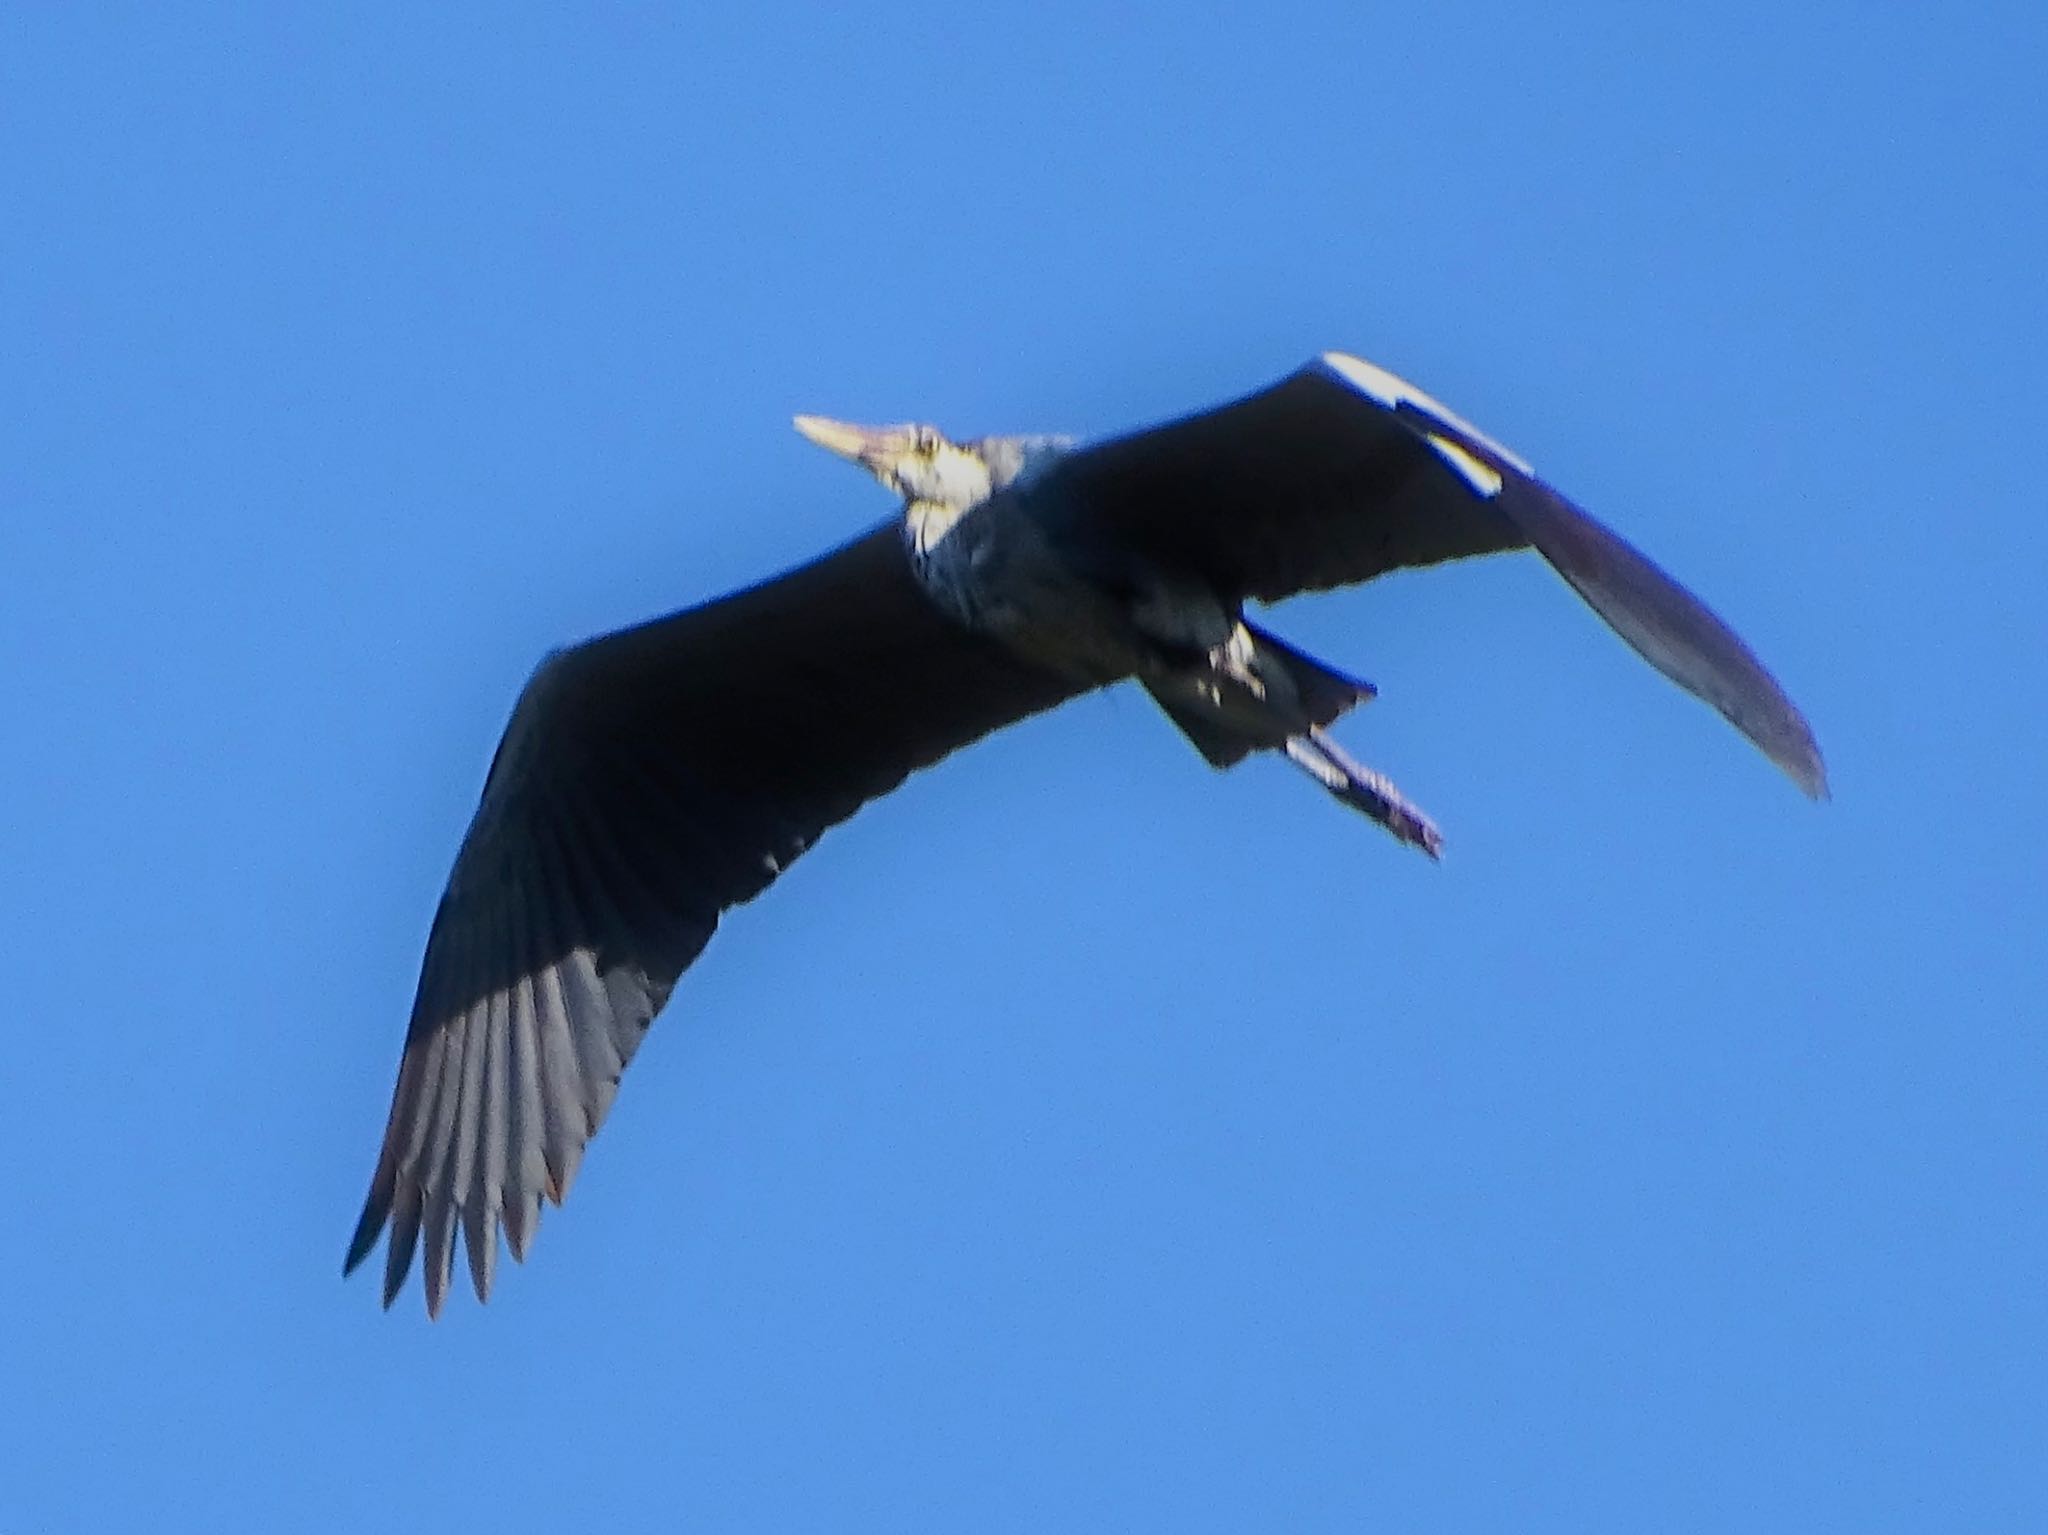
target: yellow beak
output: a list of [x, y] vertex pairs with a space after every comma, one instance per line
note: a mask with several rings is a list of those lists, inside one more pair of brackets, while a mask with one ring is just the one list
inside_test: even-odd
[[914, 427], [905, 425], [866, 427], [813, 415], [798, 415], [792, 419], [796, 429], [809, 440], [844, 458], [875, 470], [897, 458], [905, 449]]
[[857, 462], [863, 461], [878, 444], [877, 439], [881, 434], [873, 430], [815, 415], [797, 415], [793, 423], [797, 430], [812, 442], [844, 458]]

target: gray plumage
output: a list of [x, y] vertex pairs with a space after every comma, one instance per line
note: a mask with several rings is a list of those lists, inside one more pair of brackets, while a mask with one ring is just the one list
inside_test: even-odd
[[354, 1269], [390, 1227], [383, 1298], [391, 1303], [422, 1241], [428, 1311], [444, 1303], [459, 1229], [479, 1298], [490, 1292], [500, 1228], [517, 1259], [529, 1249], [543, 1197], [560, 1203], [646, 1029], [727, 908], [756, 896], [827, 829], [917, 771], [987, 733], [1095, 687], [1136, 677], [1209, 762], [1225, 768], [1257, 750], [1278, 750], [1336, 797], [1434, 856], [1436, 829], [1382, 777], [1349, 757], [1324, 729], [1373, 690], [1244, 620], [1243, 606], [1471, 555], [1532, 546], [1649, 662], [1714, 706], [1812, 796], [1825, 794], [1824, 767], [1806, 722], [1739, 638], [1659, 568], [1543, 483], [1518, 459], [1409, 385], [1359, 360], [1331, 353], [1262, 392], [1212, 411], [1088, 448], [1050, 437], [952, 442], [930, 427], [863, 428], [799, 417], [806, 435], [861, 463], [904, 498], [904, 513], [814, 562], [728, 597], [551, 655], [516, 705], [431, 929], [383, 1146], [345, 1267]]

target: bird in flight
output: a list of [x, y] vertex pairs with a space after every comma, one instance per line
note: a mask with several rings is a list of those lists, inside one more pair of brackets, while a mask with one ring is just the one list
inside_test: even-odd
[[1825, 770], [1809, 725], [1741, 639], [1654, 563], [1536, 477], [1528, 464], [1413, 386], [1358, 358], [1330, 352], [1246, 399], [1088, 447], [1050, 436], [950, 440], [928, 425], [859, 427], [805, 415], [798, 430], [866, 469], [903, 500], [902, 511], [834, 552], [743, 591], [549, 655], [516, 703], [431, 927], [384, 1140], [344, 1270], [357, 1268], [389, 1226], [382, 1298], [392, 1303], [423, 1239], [425, 1304], [437, 1315], [448, 1292], [459, 1226], [478, 1298], [489, 1296], [502, 1229], [514, 1258], [526, 1256], [544, 1196], [559, 1205], [643, 1035], [728, 908], [756, 897], [829, 827], [976, 738], [1096, 688], [1135, 678], [1208, 763], [1224, 769], [1259, 751], [1281, 752], [1338, 800], [1434, 858], [1439, 832], [1390, 782], [1343, 751], [1327, 728], [1374, 688], [1292, 647], [1245, 616], [1245, 605], [1363, 582], [1393, 570], [1532, 546], [1647, 662], [1718, 710], [1811, 797], [1826, 796]]

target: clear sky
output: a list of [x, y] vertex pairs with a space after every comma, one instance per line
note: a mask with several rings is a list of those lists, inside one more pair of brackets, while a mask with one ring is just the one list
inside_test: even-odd
[[[9, 6], [0, 18], [0, 629], [11, 1196], [0, 1234], [0, 1530], [247, 1529], [2013, 1531], [2048, 1530], [2048, 812], [2043, 812], [2048, 14], [2040, 5], [1350, 4], [1315, 5]], [[654, 1030], [571, 1197], [486, 1309], [461, 1292], [438, 1325], [337, 1272], [381, 1130], [425, 928], [508, 706], [547, 647], [710, 596], [822, 549], [885, 512], [883, 493], [788, 429], [795, 410], [985, 430], [1117, 431], [1245, 391], [1336, 345], [1414, 377], [1655, 554], [1738, 625], [1815, 721], [1837, 797], [1812, 807], [1722, 724], [1638, 664], [1532, 556], [1451, 567], [1287, 607], [1280, 628], [1383, 688], [1341, 733], [1441, 819], [1450, 853], [1431, 868], [1269, 760], [1215, 776], [1133, 691], [1092, 698], [964, 754], [840, 830], [721, 933]]]

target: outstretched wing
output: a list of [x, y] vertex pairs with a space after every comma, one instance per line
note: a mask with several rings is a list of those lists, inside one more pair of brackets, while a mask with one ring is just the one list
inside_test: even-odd
[[1079, 451], [1052, 465], [1032, 493], [1033, 506], [1072, 544], [1111, 566], [1118, 561], [1195, 576], [1229, 597], [1265, 600], [1360, 582], [1395, 569], [1532, 546], [1651, 664], [1722, 713], [1811, 796], [1826, 793], [1825, 771], [1808, 723], [1746, 645], [1696, 598], [1633, 547], [1536, 477], [1526, 463], [1416, 388], [1362, 360], [1331, 352], [1260, 393], [1209, 411]]
[[513, 1254], [524, 1257], [544, 1194], [559, 1203], [648, 1025], [729, 906], [753, 898], [829, 827], [967, 742], [1070, 697], [1078, 688], [950, 621], [917, 588], [894, 520], [832, 554], [747, 591], [555, 654], [538, 669], [515, 708], [432, 926], [382, 1151], [345, 1266], [359, 1265], [389, 1222], [384, 1303], [396, 1296], [424, 1233], [426, 1305], [436, 1313], [446, 1295], [459, 1219], [478, 1296], [489, 1293], [501, 1220]]

